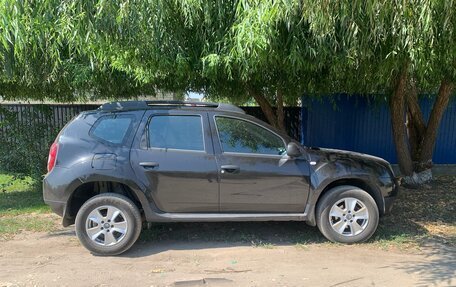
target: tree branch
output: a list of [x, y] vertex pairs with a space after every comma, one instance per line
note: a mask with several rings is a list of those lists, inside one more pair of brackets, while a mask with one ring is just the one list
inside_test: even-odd
[[420, 152], [422, 142], [424, 135], [426, 131], [426, 125], [418, 100], [418, 94], [414, 78], [410, 80], [409, 87], [406, 92], [407, 100], [407, 123], [408, 133], [412, 159], [415, 162], [419, 162]]
[[411, 117], [412, 123], [421, 135], [425, 133], [426, 127], [425, 121], [420, 107], [419, 105], [416, 85], [414, 80], [412, 80], [410, 84], [410, 88], [407, 91], [407, 105]]
[[286, 132], [285, 121], [284, 113], [283, 96], [283, 92], [281, 89], [277, 89], [277, 127], [284, 132]]
[[420, 162], [429, 164], [427, 165], [432, 165], [432, 156], [441, 120], [446, 109], [448, 105], [450, 97], [453, 92], [455, 87], [454, 83], [444, 78], [441, 83], [437, 97], [432, 109], [425, 134], [423, 140], [420, 157]]
[[248, 89], [249, 95], [255, 99], [255, 100], [259, 105], [266, 117], [266, 118], [271, 125], [277, 128], [278, 127], [277, 122], [277, 117], [272, 106], [271, 105], [264, 95], [259, 91], [253, 88], [249, 87]]

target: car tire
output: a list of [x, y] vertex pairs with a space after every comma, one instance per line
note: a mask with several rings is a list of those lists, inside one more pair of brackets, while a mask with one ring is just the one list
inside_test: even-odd
[[363, 242], [369, 239], [375, 232], [377, 228], [379, 220], [379, 211], [376, 202], [368, 192], [357, 187], [351, 186], [339, 186], [327, 191], [323, 196], [319, 202], [316, 211], [316, 215], [317, 225], [322, 234], [330, 241], [349, 244]]
[[75, 222], [76, 226], [76, 233], [82, 245], [92, 253], [96, 255], [107, 256], [118, 255], [128, 250], [133, 245], [140, 235], [142, 223], [140, 211], [130, 199], [122, 195], [111, 193], [104, 193], [91, 198], [84, 203], [77, 214]]

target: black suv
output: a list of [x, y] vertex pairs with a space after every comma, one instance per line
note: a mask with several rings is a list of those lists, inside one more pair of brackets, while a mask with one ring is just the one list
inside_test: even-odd
[[65, 126], [50, 149], [47, 174], [43, 182], [44, 201], [58, 214], [63, 217], [63, 226], [75, 224], [77, 235], [84, 246], [93, 253], [101, 255], [113, 255], [122, 253], [131, 247], [139, 236], [143, 222], [285, 221], [304, 221], [313, 226], [317, 225], [325, 237], [332, 241], [346, 243], [362, 242], [370, 238], [377, 228], [379, 217], [390, 210], [399, 187], [389, 163], [377, 157], [345, 151], [305, 147], [267, 124], [249, 115], [235, 105], [170, 101], [125, 101], [105, 104], [95, 111], [83, 112]]

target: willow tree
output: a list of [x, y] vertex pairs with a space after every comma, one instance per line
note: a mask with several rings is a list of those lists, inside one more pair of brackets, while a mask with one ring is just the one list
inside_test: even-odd
[[[337, 90], [352, 93], [375, 93], [382, 99], [386, 94], [389, 100], [393, 134], [399, 165], [407, 183], [415, 184], [428, 180], [431, 176], [432, 156], [441, 119], [453, 93], [456, 76], [456, 5], [454, 1], [413, 0], [409, 1], [392, 0], [370, 1], [352, 0], [354, 1], [329, 1], [322, 4], [307, 0], [308, 8], [303, 13], [305, 18], [310, 21], [314, 37], [322, 37], [342, 57], [336, 56], [333, 60], [335, 73], [331, 76], [337, 83]], [[434, 105], [427, 122], [419, 106], [419, 98], [423, 95], [436, 95]]]

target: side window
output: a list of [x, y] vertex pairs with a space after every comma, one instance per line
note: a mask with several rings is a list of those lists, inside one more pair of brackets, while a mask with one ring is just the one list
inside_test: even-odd
[[226, 117], [218, 117], [216, 119], [217, 128], [223, 152], [251, 153], [260, 154], [283, 155], [286, 151], [283, 140], [273, 133], [253, 123], [238, 119]]
[[119, 144], [123, 143], [125, 137], [129, 129], [133, 119], [130, 115], [109, 115], [100, 117], [95, 123], [90, 133], [93, 136], [104, 141], [114, 144]]
[[177, 149], [199, 151], [204, 151], [204, 146], [202, 120], [200, 116], [172, 115], [158, 115], [151, 118], [148, 129], [149, 147]]

